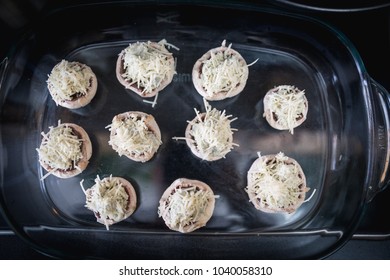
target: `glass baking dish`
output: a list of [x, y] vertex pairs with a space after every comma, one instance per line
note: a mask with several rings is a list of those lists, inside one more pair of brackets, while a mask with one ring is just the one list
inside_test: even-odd
[[[312, 18], [250, 5], [154, 4], [147, 5], [128, 2], [79, 5], [52, 11], [31, 26], [15, 44], [1, 64], [1, 122], [0, 201], [2, 214], [16, 233], [40, 252], [58, 258], [87, 258], [228, 259], [301, 259], [325, 257], [344, 244], [355, 231], [366, 204], [387, 185], [388, 153], [388, 93], [369, 77], [357, 52], [345, 36], [334, 28]], [[209, 102], [212, 106], [238, 118], [231, 125], [238, 130], [234, 134], [234, 142], [238, 144], [225, 158], [214, 162], [203, 161], [194, 156], [184, 141], [174, 141], [172, 137], [183, 137], [188, 120], [195, 118], [194, 108], [204, 112], [203, 100], [192, 85], [191, 72], [195, 61], [210, 49], [220, 46], [224, 40], [242, 55], [248, 64], [258, 59], [249, 69], [249, 77], [245, 88], [238, 96], [221, 101]], [[270, 154], [282, 152], [298, 161], [305, 172], [311, 198], [293, 214], [273, 214], [260, 212], [252, 206], [245, 191], [247, 171], [259, 153]], [[176, 73], [172, 83], [161, 92], [154, 107], [119, 83], [115, 75], [116, 60], [121, 50], [136, 41], [159, 41], [163, 39], [180, 49], [170, 49], [176, 59]], [[157, 213], [158, 202], [165, 189], [176, 179], [182, 177], [200, 180], [210, 185], [218, 197], [213, 216], [205, 227], [189, 234], [182, 234], [169, 230]], [[40, 145], [42, 132], [60, 121], [77, 123], [87, 131], [92, 141], [93, 153], [87, 169], [75, 178], [62, 179], [52, 176], [39, 180], [45, 173], [39, 164], [36, 148]], [[154, 116], [161, 129], [163, 143], [155, 157], [147, 163], [134, 162], [117, 154], [108, 144], [109, 132], [106, 126], [110, 124], [114, 115], [132, 110], [147, 112]], [[84, 180], [84, 187], [91, 187], [98, 174], [101, 178], [111, 175], [124, 177], [135, 186], [138, 198], [137, 209], [131, 217], [112, 226], [108, 232], [85, 206], [85, 198], [79, 183]], [[98, 91], [91, 103], [84, 108], [72, 110], [56, 106], [47, 89], [46, 81], [52, 67], [63, 59], [78, 61], [90, 66], [98, 77]], [[263, 117], [263, 97], [270, 88], [282, 84], [290, 84], [304, 89], [309, 103], [308, 119], [292, 133], [272, 129]], [[225, 22], [213, 15], [224, 13]], [[48, 26], [56, 26], [54, 34]]]

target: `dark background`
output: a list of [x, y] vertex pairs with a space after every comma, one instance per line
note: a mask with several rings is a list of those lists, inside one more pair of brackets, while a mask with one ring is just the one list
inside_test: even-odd
[[[332, 25], [346, 35], [360, 54], [370, 76], [390, 92], [390, 0], [332, 0], [312, 1], [298, 0], [294, 1], [270, 0], [268, 1], [234, 1], [238, 3], [256, 5], [266, 5], [318, 18]], [[351, 240], [326, 259], [390, 259], [390, 213], [388, 205], [390, 204], [390, 187], [376, 196], [367, 206], [357, 231]], [[78, 1], [20, 0], [0, 0], [0, 62], [6, 57], [14, 42], [28, 25], [38, 19], [40, 15], [50, 10], [80, 2], [84, 3], [89, 1]], [[49, 257], [37, 252], [12, 232], [12, 231], [0, 214], [0, 259], [48, 259]], [[222, 4], [227, 1], [218, 1]]]

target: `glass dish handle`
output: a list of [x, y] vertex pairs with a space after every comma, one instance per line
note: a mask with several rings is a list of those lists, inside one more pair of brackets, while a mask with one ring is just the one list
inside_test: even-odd
[[1, 90], [3, 83], [3, 82], [5, 75], [6, 70], [8, 63], [8, 59], [6, 56], [0, 63], [0, 90]]
[[369, 83], [373, 94], [374, 104], [373, 103], [374, 111], [373, 117], [375, 134], [374, 144], [373, 147], [377, 149], [374, 152], [374, 161], [373, 159], [374, 170], [372, 182], [368, 190], [366, 202], [370, 202], [374, 198], [376, 194], [384, 190], [390, 183], [390, 95], [388, 91], [374, 80], [370, 78]]

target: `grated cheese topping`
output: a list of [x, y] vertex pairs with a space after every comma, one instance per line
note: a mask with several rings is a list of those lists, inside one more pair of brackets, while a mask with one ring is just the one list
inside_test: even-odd
[[101, 180], [98, 175], [95, 181], [95, 185], [91, 188], [86, 191], [84, 189], [81, 182], [82, 189], [86, 195], [86, 203], [85, 207], [97, 214], [103, 222], [107, 229], [109, 229], [110, 221], [120, 221], [126, 218], [126, 213], [128, 206], [130, 197], [122, 183], [118, 178], [113, 178], [111, 174], [110, 177], [105, 178]]
[[[238, 85], [246, 83], [248, 76], [248, 67], [245, 62], [237, 55], [231, 51], [231, 43], [225, 51], [210, 52], [211, 57], [203, 62], [203, 65], [201, 71], [201, 79], [203, 87], [207, 95], [211, 97], [217, 93], [225, 91], [228, 96]], [[225, 47], [226, 40], [224, 40], [221, 46]]]
[[187, 186], [189, 187], [175, 189], [173, 193], [168, 197], [165, 203], [159, 205], [158, 212], [159, 217], [164, 217], [164, 220], [174, 228], [176, 228], [182, 232], [184, 227], [194, 224], [202, 218], [205, 213], [210, 200], [214, 196], [213, 193], [208, 190], [203, 190], [198, 187], [194, 186]]
[[272, 91], [269, 95], [269, 108], [272, 114], [275, 114], [277, 118], [276, 122], [282, 127], [288, 128], [292, 135], [293, 134], [294, 128], [298, 125], [298, 121], [303, 118], [306, 114], [307, 110], [306, 99], [304, 90], [300, 90], [296, 87], [288, 85], [282, 85], [277, 87], [275, 91]]
[[268, 157], [259, 157], [261, 160], [256, 161], [255, 167], [248, 172], [248, 185], [246, 189], [247, 192], [255, 195], [251, 202], [256, 205], [257, 204], [263, 208], [278, 209], [282, 210], [287, 209], [297, 204], [297, 202], [300, 196], [305, 196], [305, 192], [308, 190], [304, 185], [305, 181], [300, 172], [300, 167], [292, 162], [287, 162], [288, 158], [281, 152], [271, 159]]
[[80, 96], [84, 96], [88, 94], [89, 87], [91, 86], [91, 81], [93, 78], [93, 74], [90, 70], [90, 68], [83, 64], [76, 62], [70, 62], [66, 60], [62, 60], [61, 62], [54, 67], [48, 77], [47, 84], [54, 101], [55, 101], [57, 105], [63, 101], [71, 101]]
[[110, 136], [109, 145], [113, 146], [120, 156], [128, 154], [131, 154], [135, 156], [142, 156], [145, 154], [150, 154], [155, 153], [158, 149], [162, 142], [152, 130], [150, 130], [145, 121], [147, 115], [130, 114], [127, 118], [123, 119], [115, 118], [114, 119], [112, 124], [108, 126], [109, 130], [116, 133]]
[[[221, 112], [215, 108], [212, 108], [210, 104], [203, 98], [204, 103], [206, 110], [205, 114], [201, 114], [198, 110], [194, 109], [197, 116], [188, 124], [192, 127], [189, 132], [190, 139], [184, 138], [194, 144], [197, 151], [201, 154], [203, 159], [214, 158], [219, 158], [223, 157], [233, 149], [233, 146], [238, 146], [238, 144], [233, 143], [233, 131], [238, 130], [231, 127], [231, 123], [238, 118], [230, 119], [232, 115], [226, 115], [225, 110]], [[178, 137], [174, 137], [175, 140], [183, 138]]]
[[59, 120], [57, 127], [49, 126], [49, 131], [46, 135], [43, 131], [41, 134], [43, 137], [42, 142], [39, 149], [37, 149], [39, 156], [39, 161], [50, 166], [54, 170], [71, 170], [78, 167], [77, 162], [82, 159], [82, 144], [83, 140], [78, 137], [75, 133], [73, 129], [66, 124], [61, 124]]
[[175, 73], [175, 66], [172, 62], [172, 54], [165, 47], [165, 45], [170, 46], [174, 46], [163, 40], [157, 43], [159, 45], [158, 49], [152, 42], [138, 42], [131, 44], [120, 53], [123, 57], [124, 72], [122, 76], [124, 79], [137, 87], [137, 88], [142, 89], [142, 93], [150, 93], [161, 85], [164, 80], [171, 75], [172, 72]]

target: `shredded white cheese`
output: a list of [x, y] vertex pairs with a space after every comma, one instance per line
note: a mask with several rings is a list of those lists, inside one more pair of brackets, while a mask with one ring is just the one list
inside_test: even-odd
[[115, 118], [112, 124], [106, 127], [111, 131], [116, 132], [110, 136], [109, 144], [117, 151], [120, 156], [124, 155], [131, 154], [135, 156], [142, 156], [145, 154], [150, 154], [155, 153], [158, 149], [162, 142], [152, 130], [150, 130], [145, 121], [146, 115], [130, 114], [128, 118], [123, 119]]
[[[247, 64], [241, 58], [231, 51], [231, 43], [225, 51], [210, 52], [210, 58], [204, 61], [201, 70], [201, 76], [202, 85], [207, 95], [211, 97], [217, 93], [224, 92], [228, 95], [237, 87], [241, 84], [246, 83], [249, 73]], [[225, 47], [226, 40], [224, 40], [221, 46]]]
[[276, 122], [282, 127], [288, 128], [292, 135], [293, 134], [294, 128], [298, 125], [298, 121], [306, 116], [307, 108], [306, 99], [304, 90], [300, 90], [294, 86], [286, 85], [281, 85], [276, 88], [276, 90], [269, 94], [269, 108], [272, 114], [276, 114]]
[[203, 190], [198, 187], [194, 186], [188, 186], [190, 187], [179, 188], [175, 189], [174, 192], [167, 199], [164, 203], [159, 205], [158, 212], [159, 217], [164, 217], [164, 219], [171, 227], [176, 228], [182, 232], [184, 227], [194, 224], [202, 218], [206, 212], [207, 207], [209, 202], [213, 195], [209, 190]]
[[71, 101], [80, 96], [84, 96], [88, 94], [88, 89], [90, 88], [92, 79], [93, 79], [93, 74], [88, 67], [83, 64], [76, 62], [68, 62], [67, 60], [63, 60], [53, 68], [49, 76], [47, 82], [48, 87], [53, 99], [57, 105], [64, 101]]
[[111, 174], [110, 177], [105, 178], [101, 180], [98, 175], [95, 181], [95, 185], [91, 188], [85, 191], [82, 184], [83, 181], [80, 182], [83, 191], [86, 195], [86, 203], [85, 207], [97, 214], [104, 224], [109, 231], [109, 225], [113, 222], [120, 221], [126, 218], [126, 211], [128, 207], [129, 201], [129, 196], [125, 188], [122, 184], [121, 181], [114, 177], [114, 179]]
[[232, 115], [226, 115], [225, 110], [221, 112], [215, 108], [212, 108], [210, 104], [203, 97], [206, 113], [201, 115], [199, 111], [195, 109], [197, 117], [188, 123], [191, 127], [189, 134], [190, 138], [173, 137], [174, 140], [184, 139], [193, 143], [196, 147], [197, 151], [201, 154], [203, 159], [214, 158], [219, 158], [223, 157], [233, 149], [233, 146], [238, 146], [238, 144], [233, 143], [233, 131], [238, 130], [231, 127], [231, 123], [238, 118], [230, 119]]
[[266, 157], [263, 158], [259, 156], [261, 160], [256, 161], [256, 166], [248, 172], [248, 185], [246, 189], [248, 193], [255, 194], [251, 202], [256, 205], [257, 203], [261, 208], [280, 209], [278, 210], [288, 209], [296, 205], [299, 197], [304, 196], [307, 189], [304, 184], [304, 180], [299, 167], [291, 162], [287, 162], [288, 158], [281, 152], [271, 159]]
[[124, 74], [123, 72], [122, 77], [133, 85], [142, 90], [142, 93], [150, 93], [161, 85], [161, 84], [172, 72], [175, 73], [175, 66], [172, 62], [172, 55], [165, 47], [165, 45], [170, 46], [174, 46], [170, 44], [163, 40], [157, 43], [160, 47], [156, 48], [150, 41], [146, 42], [138, 42], [131, 44], [121, 52], [123, 56]]
[[47, 165], [54, 170], [71, 170], [78, 167], [77, 162], [82, 159], [82, 144], [83, 140], [78, 137], [75, 133], [73, 129], [66, 124], [61, 124], [59, 120], [57, 127], [49, 126], [49, 131], [46, 135], [43, 131], [41, 134], [43, 138], [39, 149], [37, 149], [39, 157], [39, 161]]

